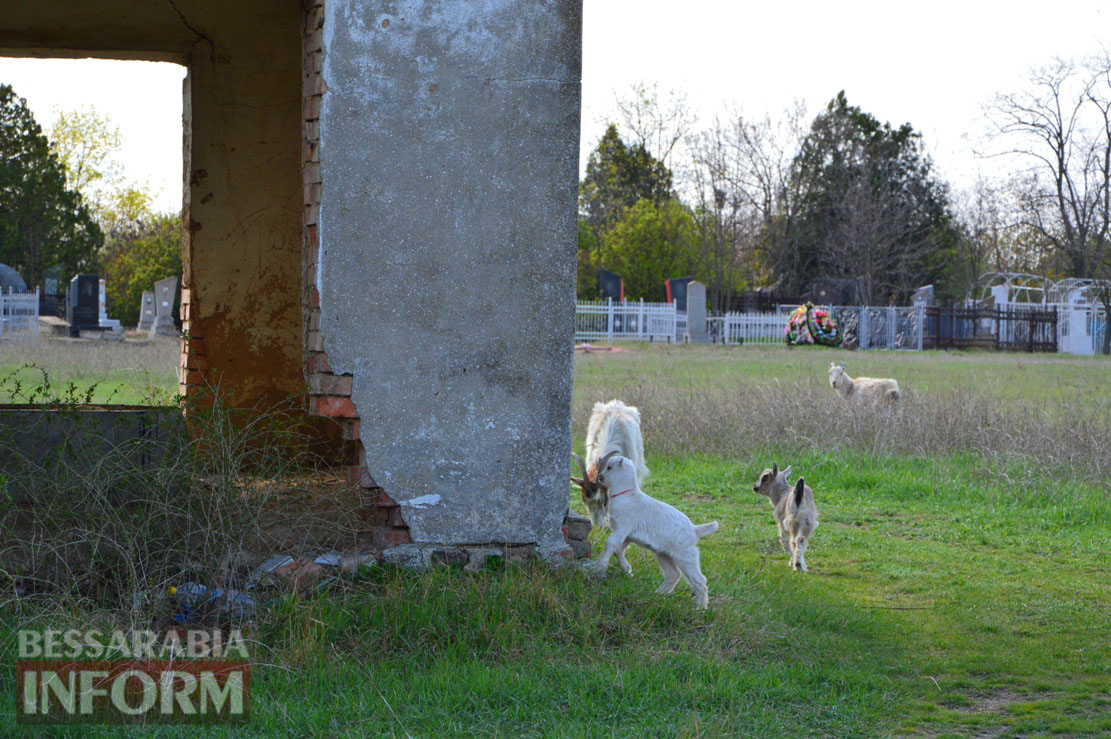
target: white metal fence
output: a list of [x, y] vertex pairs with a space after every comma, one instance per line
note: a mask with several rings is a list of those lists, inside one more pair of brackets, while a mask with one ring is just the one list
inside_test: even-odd
[[18, 293], [9, 288], [5, 290], [0, 290], [0, 339], [28, 339], [37, 340], [39, 324], [39, 292], [37, 288], [32, 292]]
[[[687, 315], [675, 310], [675, 303], [616, 303], [612, 301], [581, 301], [577, 304], [575, 341], [590, 341], [638, 340], [673, 342], [683, 341], [686, 330]], [[862, 349], [922, 350], [924, 309], [919, 307], [819, 306], [828, 310], [841, 329], [846, 343]], [[721, 316], [707, 318], [707, 330], [715, 343], [734, 344], [769, 344], [783, 342], [788, 319], [793, 307], [785, 307], [776, 313], [731, 313]]]
[[676, 311], [674, 303], [653, 303], [644, 301], [620, 303], [608, 301], [581, 301], [576, 304], [575, 341], [609, 341], [618, 340], [675, 341], [680, 335], [681, 328], [685, 327], [686, 317]]
[[[924, 309], [920, 307], [830, 306], [815, 306], [828, 311], [841, 330], [846, 344], [866, 349], [922, 350]], [[717, 342], [729, 344], [754, 343], [778, 343], [784, 341], [788, 319], [795, 307], [787, 307], [777, 313], [730, 313], [720, 317], [708, 319], [711, 334]]]

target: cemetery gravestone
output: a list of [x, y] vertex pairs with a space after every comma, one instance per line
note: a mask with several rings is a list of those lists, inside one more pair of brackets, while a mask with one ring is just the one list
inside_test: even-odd
[[706, 324], [706, 289], [704, 284], [693, 280], [686, 285], [687, 319], [687, 331], [692, 343], [706, 344], [710, 342]]
[[678, 312], [683, 313], [687, 313], [687, 286], [694, 278], [689, 277], [673, 278], [666, 281], [665, 285], [668, 302], [674, 302]]
[[155, 293], [152, 291], [145, 291], [142, 296], [140, 315], [138, 326], [138, 331], [149, 332], [154, 323], [155, 317]]
[[100, 328], [109, 330], [112, 334], [102, 334], [110, 337], [123, 339], [123, 330], [120, 321], [108, 318], [106, 307], [106, 279], [99, 279], [99, 288], [98, 324]]
[[155, 282], [155, 318], [150, 330], [150, 335], [176, 336], [180, 333], [175, 326], [172, 313], [177, 291], [178, 277], [174, 276]]
[[66, 318], [69, 325], [70, 336], [79, 336], [82, 330], [100, 330], [99, 317], [99, 275], [84, 274], [73, 276], [67, 291], [66, 310]]

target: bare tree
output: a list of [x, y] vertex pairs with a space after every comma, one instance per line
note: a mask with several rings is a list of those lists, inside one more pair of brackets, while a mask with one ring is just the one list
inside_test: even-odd
[[[1032, 74], [1030, 90], [998, 95], [989, 113], [993, 125], [992, 138], [1001, 148], [994, 155], [1011, 155], [1027, 163], [1027, 184], [1019, 198], [1023, 224], [1041, 237], [1074, 277], [1111, 280], [1111, 95], [1111, 54], [1104, 54], [1079, 64], [1058, 58]], [[1105, 310], [1111, 316], [1111, 283], [1102, 282], [1092, 291]], [[1105, 332], [1103, 353], [1111, 353], [1111, 332]]]
[[791, 176], [792, 163], [804, 134], [806, 112], [802, 103], [797, 103], [776, 120], [767, 115], [758, 119], [748, 119], [738, 109], [687, 139], [690, 164], [686, 179], [688, 195], [698, 216], [701, 259], [712, 281], [710, 286], [715, 310], [726, 311], [734, 290], [745, 284], [781, 284], [786, 272], [794, 272], [798, 249], [791, 249], [791, 227], [798, 184]]
[[1002, 182], [980, 177], [970, 191], [962, 192], [957, 199], [956, 212], [961, 231], [960, 265], [966, 283], [966, 294], [970, 295], [979, 277], [989, 272], [1006, 272], [1037, 273], [1042, 271], [1048, 254], [1044, 241], [1022, 223], [1020, 204], [1023, 194], [1029, 190], [1028, 183], [1020, 178]]
[[906, 212], [907, 201], [885, 196], [874, 188], [876, 178], [865, 173], [850, 180], [836, 207], [836, 216], [829, 225], [821, 251], [825, 274], [852, 279], [859, 299], [864, 305], [880, 304], [893, 295], [908, 294], [913, 288], [913, 279], [920, 271], [923, 252], [920, 239], [916, 238], [919, 220]]
[[648, 84], [642, 81], [633, 85], [626, 95], [616, 97], [616, 104], [625, 138], [633, 145], [640, 145], [657, 160], [663, 162], [668, 169], [681, 175], [685, 170], [687, 163], [683, 146], [685, 140], [692, 131], [697, 122], [697, 118], [684, 93], [672, 90], [661, 96], [657, 83]]
[[716, 120], [711, 127], [692, 138], [690, 180], [694, 198], [699, 240], [698, 253], [709, 282], [710, 301], [714, 311], [720, 313], [727, 311], [734, 291], [744, 279], [743, 268], [745, 253], [751, 250], [754, 215], [748, 196], [742, 189], [742, 177], [730, 128]]

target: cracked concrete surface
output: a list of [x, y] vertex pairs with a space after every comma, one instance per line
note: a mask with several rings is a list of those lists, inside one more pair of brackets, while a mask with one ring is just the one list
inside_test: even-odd
[[333, 371], [354, 374], [353, 393], [370, 474], [402, 508], [416, 542], [534, 542], [550, 548], [562, 542], [560, 527], [567, 507], [578, 155], [581, 3], [497, 0], [365, 4], [351, 0], [329, 0], [325, 7], [323, 76], [329, 86], [321, 112], [322, 195], [320, 229], [321, 332]]

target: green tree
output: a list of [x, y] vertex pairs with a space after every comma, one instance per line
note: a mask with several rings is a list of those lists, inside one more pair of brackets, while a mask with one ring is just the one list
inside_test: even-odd
[[925, 154], [920, 135], [907, 123], [895, 129], [849, 103], [842, 90], [814, 120], [793, 163], [794, 188], [798, 194], [794, 262], [786, 287], [791, 292], [801, 291], [818, 275], [851, 278], [862, 301], [873, 304], [905, 299], [916, 286], [931, 281], [940, 295], [947, 296], [950, 269], [958, 240], [948, 200], [947, 185], [933, 176], [931, 159]]
[[[649, 153], [644, 144], [627, 145], [621, 138], [616, 125], [611, 124], [588, 159], [586, 174], [580, 185], [579, 205], [581, 218], [590, 231], [590, 238], [586, 240], [594, 249], [593, 255], [580, 255], [580, 264], [593, 264], [596, 269], [601, 260], [606, 235], [624, 216], [627, 210], [640, 200], [644, 199], [660, 204], [672, 197], [672, 173], [664, 164]], [[585, 275], [580, 275], [580, 289], [582, 289]], [[585, 242], [580, 231], [580, 247]]]
[[92, 264], [103, 241], [101, 230], [94, 221], [79, 192], [66, 187], [65, 171], [23, 99], [16, 96], [12, 86], [0, 84], [0, 260], [18, 271], [29, 285], [41, 285], [46, 269], [56, 265], [62, 266], [65, 280]]
[[580, 217], [578, 223], [577, 275], [576, 292], [579, 299], [588, 300], [597, 297], [598, 293], [597, 279], [599, 268], [600, 250], [598, 246], [598, 240], [586, 220]]
[[697, 227], [691, 213], [676, 199], [665, 200], [661, 205], [649, 199], [642, 199], [633, 205], [606, 235], [602, 251], [602, 266], [621, 275], [624, 279], [627, 298], [651, 301], [664, 301], [666, 296], [664, 282], [670, 278], [696, 273], [699, 267]]
[[580, 186], [580, 212], [595, 233], [605, 233], [623, 216], [625, 211], [641, 199], [648, 199], [660, 204], [672, 196], [672, 174], [663, 163], [651, 155], [642, 144], [630, 146], [623, 142], [615, 125], [611, 124], [588, 159], [586, 174]]
[[111, 235], [102, 258], [102, 270], [106, 282], [107, 310], [109, 315], [127, 325], [136, 325], [140, 316], [142, 293], [152, 289], [155, 281], [181, 274], [182, 222], [178, 214], [153, 214], [147, 213], [136, 219], [131, 229]]
[[119, 129], [108, 117], [91, 108], [85, 108], [72, 111], [61, 111], [47, 133], [52, 152], [56, 155], [65, 170], [68, 187], [81, 193], [93, 212], [99, 211], [103, 203], [118, 186], [122, 176], [122, 168], [116, 158], [117, 153], [122, 141]]

